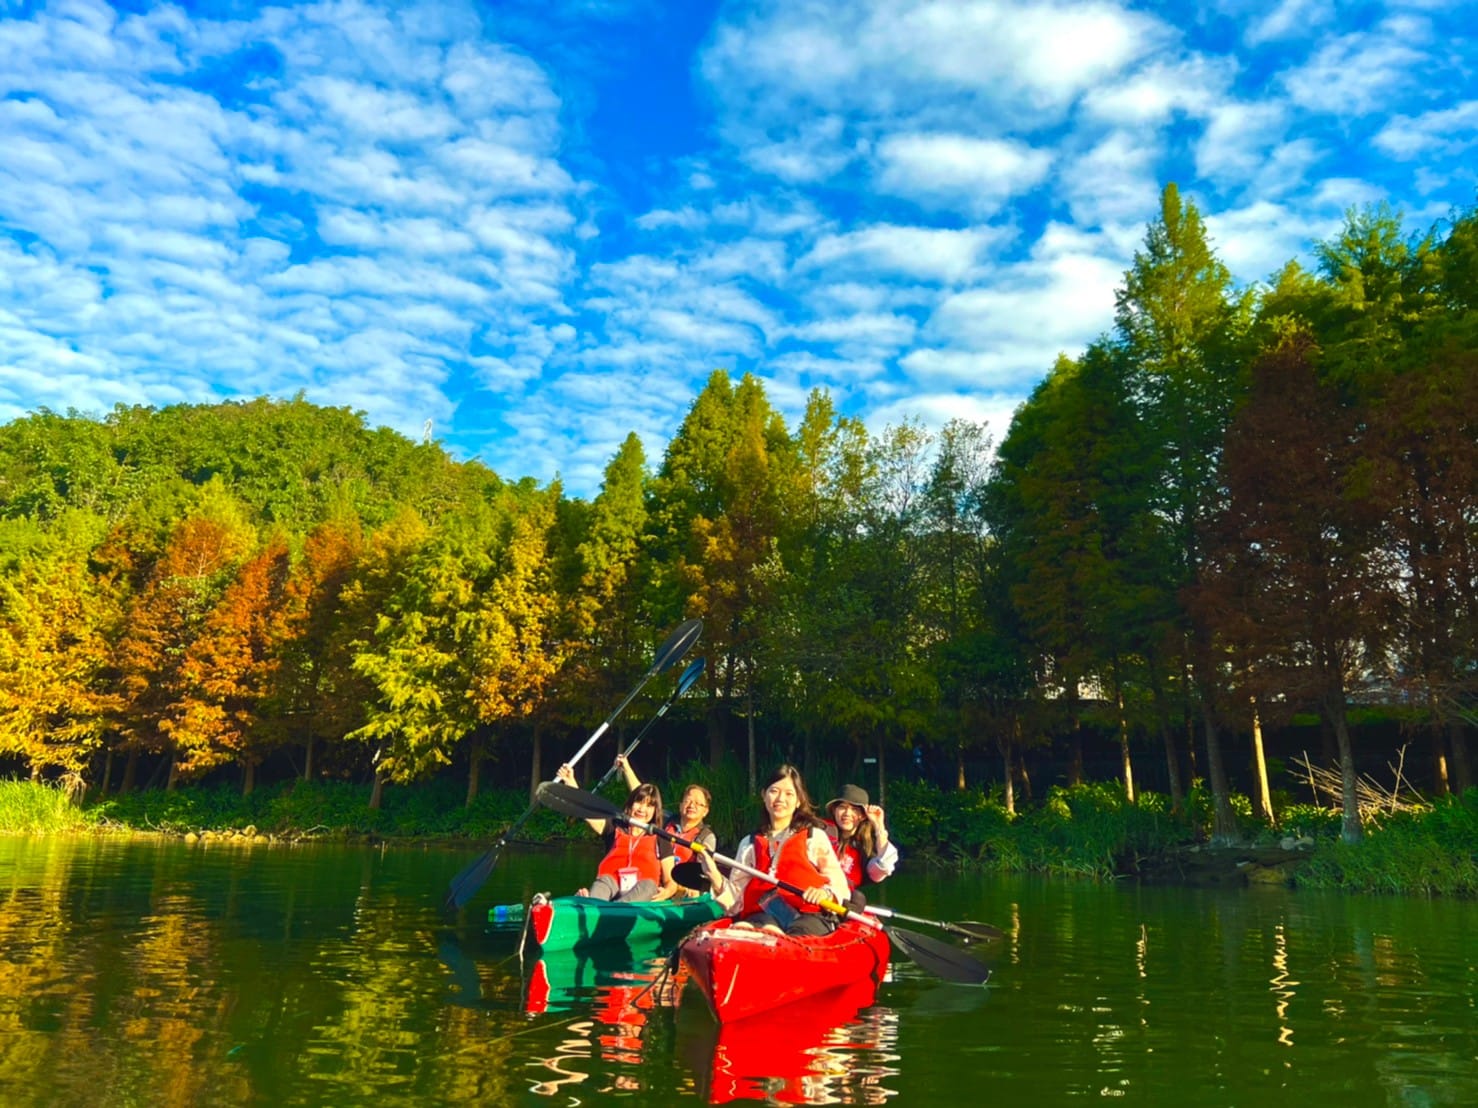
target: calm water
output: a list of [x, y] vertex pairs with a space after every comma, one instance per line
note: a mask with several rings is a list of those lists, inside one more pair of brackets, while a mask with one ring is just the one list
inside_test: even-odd
[[1467, 903], [1340, 897], [1268, 890], [1210, 892], [900, 873], [878, 899], [918, 917], [993, 921], [1011, 936], [986, 954], [995, 974], [986, 990], [943, 985], [904, 962], [867, 1009], [808, 1012], [733, 1033], [716, 1029], [695, 993], [676, 1003], [652, 985], [661, 962], [606, 965], [555, 961], [530, 975], [507, 940], [479, 925], [489, 906], [583, 883], [594, 864], [590, 852], [509, 851], [464, 917], [448, 922], [438, 908], [449, 878], [476, 853], [373, 848], [188, 846], [175, 842], [0, 838], [0, 1105], [260, 1105], [837, 1103], [1050, 1105], [1106, 1097], [1137, 1105], [1475, 1105], [1478, 1094], [1478, 906]]

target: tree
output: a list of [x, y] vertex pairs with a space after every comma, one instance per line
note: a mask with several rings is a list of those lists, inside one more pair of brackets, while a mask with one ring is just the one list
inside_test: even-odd
[[709, 731], [711, 764], [722, 761], [727, 720], [742, 702], [750, 727], [750, 771], [755, 770], [753, 725], [756, 650], [760, 616], [772, 596], [773, 576], [762, 568], [775, 557], [783, 522], [778, 489], [790, 443], [783, 421], [772, 409], [759, 380], [747, 373], [735, 388], [725, 373], [713, 373], [668, 447], [651, 496], [656, 545], [670, 567], [668, 586], [673, 608], [705, 619], [705, 640], [711, 661]]
[[1391, 614], [1391, 582], [1381, 557], [1379, 507], [1361, 473], [1360, 413], [1341, 403], [1334, 387], [1317, 379], [1311, 342], [1294, 339], [1259, 360], [1253, 368], [1251, 393], [1229, 433], [1224, 461], [1229, 500], [1210, 531], [1207, 566], [1196, 604], [1199, 621], [1248, 661], [1250, 690], [1261, 706], [1279, 699], [1315, 704], [1333, 729], [1338, 744], [1343, 790], [1343, 838], [1354, 842], [1361, 834], [1356, 774], [1347, 716], [1348, 690], [1381, 653]]
[[[1116, 297], [1116, 338], [1127, 358], [1147, 440], [1158, 460], [1158, 471], [1147, 475], [1146, 494], [1153, 511], [1166, 521], [1173, 556], [1171, 586], [1177, 590], [1195, 585], [1203, 570], [1199, 536], [1224, 499], [1217, 475], [1223, 441], [1241, 387], [1238, 377], [1251, 310], [1251, 295], [1233, 296], [1230, 273], [1214, 254], [1196, 206], [1183, 202], [1173, 182], [1162, 193], [1160, 218], [1152, 223]], [[1213, 839], [1229, 843], [1238, 833], [1222, 756], [1217, 711], [1219, 670], [1207, 629], [1183, 609], [1182, 634], [1199, 698], [1208, 769], [1215, 809]]]
[[131, 600], [118, 654], [124, 700], [121, 725], [132, 761], [142, 752], [162, 752], [168, 757], [168, 788], [173, 788], [182, 774], [194, 774], [214, 763], [209, 753], [214, 731], [205, 722], [212, 715], [184, 663], [243, 557], [255, 543], [255, 534], [239, 503], [216, 481], [201, 488], [195, 510], [176, 524], [140, 592]]
[[119, 614], [115, 596], [89, 574], [83, 559], [55, 551], [50, 558], [29, 560], [0, 579], [0, 753], [24, 758], [34, 778], [55, 767], [80, 785], [94, 752], [100, 748], [119, 702], [109, 689], [112, 661], [110, 643], [117, 630]]
[[175, 725], [176, 736], [190, 734], [189, 756], [181, 761], [180, 772], [192, 775], [232, 759], [243, 767], [243, 793], [250, 794], [255, 787], [255, 769], [283, 736], [268, 707], [277, 691], [283, 648], [289, 632], [288, 589], [291, 566], [286, 536], [274, 531], [258, 552], [245, 560], [205, 620], [201, 633], [187, 648], [181, 666], [181, 679], [189, 694], [184, 700], [183, 719]]

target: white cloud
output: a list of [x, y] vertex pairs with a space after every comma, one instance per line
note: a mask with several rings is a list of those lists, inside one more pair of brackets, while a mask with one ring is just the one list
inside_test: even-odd
[[877, 147], [878, 187], [885, 193], [910, 199], [922, 204], [944, 206], [981, 216], [993, 214], [1014, 195], [1031, 190], [1045, 179], [1052, 162], [1052, 154], [1019, 141], [975, 138], [967, 135], [939, 133], [907, 133], [889, 135]]
[[1335, 14], [1333, 0], [1281, 0], [1281, 2], [1268, 6], [1257, 5], [1244, 33], [1243, 39], [1249, 46], [1256, 47], [1267, 43], [1303, 38], [1317, 32], [1331, 22]]
[[1478, 100], [1466, 100], [1451, 107], [1425, 112], [1415, 116], [1397, 115], [1385, 124], [1374, 139], [1375, 145], [1394, 158], [1405, 161], [1436, 154], [1447, 155], [1462, 154], [1478, 142]]
[[1426, 67], [1423, 52], [1428, 29], [1424, 21], [1394, 16], [1372, 31], [1346, 34], [1321, 47], [1307, 63], [1284, 74], [1283, 81], [1293, 102], [1301, 107], [1345, 118], [1386, 110], [1400, 88], [1415, 86]]
[[825, 235], [797, 262], [797, 269], [843, 274], [854, 279], [861, 276], [885, 280], [896, 277], [952, 283], [963, 280], [975, 270], [986, 253], [1010, 235], [1005, 229], [979, 227], [957, 230], [895, 225], [873, 225], [850, 231]]
[[1268, 151], [1281, 142], [1286, 130], [1288, 116], [1280, 104], [1269, 102], [1232, 101], [1222, 104], [1213, 109], [1195, 149], [1196, 170], [1199, 175], [1223, 185], [1236, 185], [1252, 179], [1265, 163]]
[[[428, 414], [448, 421], [456, 404], [447, 388], [455, 372], [479, 373], [472, 337], [538, 334], [544, 317], [568, 315], [562, 291], [573, 269], [576, 182], [558, 160], [560, 101], [537, 64], [481, 38], [473, 8], [442, 4], [384, 10], [351, 0], [340, 4], [260, 9], [247, 18], [221, 23], [166, 7], [119, 18], [101, 4], [54, 5], [0, 24], [0, 226], [46, 245], [27, 254], [32, 271], [48, 255], [50, 295], [32, 294], [9, 326], [0, 361], [16, 379], [64, 379], [68, 402], [88, 410], [110, 407], [122, 392], [134, 403], [306, 390], [311, 398], [354, 405], [413, 435]], [[481, 362], [482, 379], [527, 379], [534, 369], [515, 355], [498, 371]], [[82, 358], [92, 385], [80, 385], [51, 371]]]

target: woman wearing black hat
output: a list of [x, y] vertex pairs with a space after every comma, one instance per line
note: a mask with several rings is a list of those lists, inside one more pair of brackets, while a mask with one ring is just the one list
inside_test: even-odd
[[879, 883], [893, 873], [898, 860], [898, 851], [890, 840], [885, 824], [885, 813], [880, 806], [870, 804], [866, 790], [848, 783], [841, 791], [841, 796], [827, 803], [827, 811], [831, 821], [831, 835], [833, 844], [850, 887], [854, 891], [864, 883]]

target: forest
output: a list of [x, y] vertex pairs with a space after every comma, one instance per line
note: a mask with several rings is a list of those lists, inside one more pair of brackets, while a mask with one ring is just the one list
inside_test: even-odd
[[1360, 779], [1397, 762], [1429, 796], [1472, 787], [1470, 744], [1478, 709], [1478, 211], [1411, 233], [1387, 206], [1351, 210], [1310, 271], [1293, 261], [1263, 283], [1237, 287], [1194, 207], [1170, 184], [1117, 293], [1113, 327], [1079, 354], [1059, 356], [997, 443], [971, 421], [869, 429], [817, 390], [790, 427], [756, 376], [714, 371], [657, 459], [628, 435], [588, 501], [368, 425], [361, 414], [293, 398], [28, 415], [0, 427], [0, 773], [56, 781], [77, 798], [228, 777], [249, 794], [261, 776], [363, 781], [371, 808], [387, 786], [456, 778], [470, 804], [480, 787], [538, 782], [642, 677], [656, 645], [680, 619], [702, 617], [706, 677], [671, 713], [710, 765], [736, 756], [751, 780], [773, 757], [931, 779], [949, 788], [990, 788], [1009, 813], [1051, 781], [1113, 780], [1130, 804], [1150, 781], [1180, 807], [1200, 780], [1213, 798], [1213, 837], [1233, 838], [1239, 789], [1265, 821], [1275, 817], [1265, 736], [1313, 734], [1311, 756], [1336, 770], [1345, 841], [1361, 837]]

